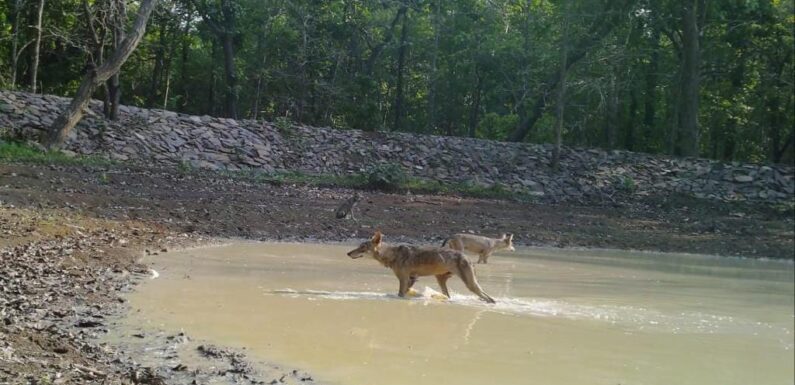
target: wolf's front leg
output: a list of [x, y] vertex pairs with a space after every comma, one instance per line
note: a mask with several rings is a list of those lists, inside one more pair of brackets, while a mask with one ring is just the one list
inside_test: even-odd
[[412, 275], [412, 276], [409, 277], [408, 288], [406, 289], [410, 290], [413, 287], [417, 280], [417, 277]]
[[410, 277], [406, 275], [400, 274], [396, 274], [398, 278], [399, 282], [399, 287], [398, 296], [402, 298], [403, 296], [404, 298], [409, 288]]

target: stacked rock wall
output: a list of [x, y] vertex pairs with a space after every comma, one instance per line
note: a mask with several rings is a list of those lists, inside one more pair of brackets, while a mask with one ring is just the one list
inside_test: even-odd
[[[795, 170], [787, 166], [732, 163], [728, 164], [704, 159], [675, 158], [622, 151], [609, 151], [598, 149], [562, 148], [560, 170], [555, 172], [549, 168], [552, 146], [453, 137], [421, 136], [403, 133], [372, 133], [297, 125], [285, 126], [266, 122], [186, 115], [168, 111], [121, 106], [119, 122], [112, 122], [102, 118], [100, 102], [92, 101], [91, 110], [70, 135], [65, 148], [78, 154], [107, 156], [114, 159], [169, 165], [187, 164], [199, 168], [238, 170], [253, 169], [266, 171], [289, 170], [321, 174], [344, 174], [365, 172], [372, 164], [397, 163], [415, 177], [488, 186], [498, 184], [511, 189], [553, 199], [603, 198], [623, 189], [638, 194], [677, 192], [717, 200], [749, 200], [775, 203], [791, 201], [793, 197]], [[35, 136], [51, 124], [69, 99], [54, 96], [0, 91], [0, 129], [11, 129], [16, 135]]]

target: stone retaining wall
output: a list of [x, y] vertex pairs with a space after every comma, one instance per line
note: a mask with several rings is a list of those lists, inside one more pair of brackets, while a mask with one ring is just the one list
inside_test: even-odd
[[[419, 136], [402, 133], [371, 133], [294, 125], [277, 126], [268, 122], [185, 115], [168, 111], [122, 106], [118, 123], [102, 119], [101, 102], [91, 101], [91, 111], [69, 137], [65, 149], [80, 154], [98, 154], [115, 159], [169, 165], [187, 164], [199, 168], [236, 170], [255, 169], [266, 171], [291, 170], [312, 173], [344, 174], [365, 172], [371, 165], [388, 162], [401, 165], [407, 173], [416, 177], [489, 186], [495, 184], [554, 200], [609, 197], [619, 190], [640, 194], [679, 192], [705, 198], [728, 201], [749, 200], [774, 203], [792, 201], [795, 190], [794, 168], [780, 165], [728, 164], [704, 159], [674, 158], [621, 151], [607, 151], [599, 149], [562, 148], [560, 172], [550, 170], [551, 146], [438, 136]], [[0, 91], [0, 129], [8, 128], [16, 135], [34, 137], [50, 124], [69, 100], [56, 96]]]

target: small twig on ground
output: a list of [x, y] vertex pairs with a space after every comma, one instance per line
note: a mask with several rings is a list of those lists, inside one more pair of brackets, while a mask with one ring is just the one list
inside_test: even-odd
[[73, 363], [72, 365], [77, 369], [81, 371], [87, 372], [93, 375], [101, 377], [106, 377], [107, 375], [106, 373], [97, 369], [82, 365], [81, 364]]
[[417, 199], [414, 200], [414, 202], [427, 204], [432, 205], [441, 205], [441, 203], [437, 202], [423, 200]]

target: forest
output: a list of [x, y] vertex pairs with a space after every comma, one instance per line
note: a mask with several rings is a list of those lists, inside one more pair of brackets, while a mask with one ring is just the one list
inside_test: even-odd
[[[105, 102], [107, 118], [115, 119], [121, 104], [240, 119], [284, 120], [308, 125], [371, 131], [391, 131], [615, 149], [682, 156], [698, 156], [727, 161], [794, 163], [795, 103], [793, 88], [793, 5], [792, 1], [732, 0], [599, 0], [585, 1], [557, 0], [162, 0], [157, 1], [140, 44], [116, 76], [109, 78], [92, 96]], [[84, 74], [107, 60], [132, 24], [140, 2], [122, 0], [4, 0], [0, 5], [0, 88], [57, 95], [74, 95]]]

